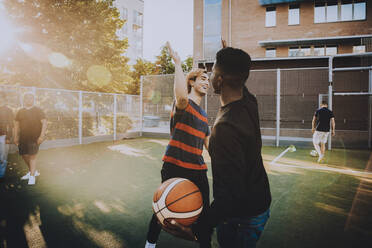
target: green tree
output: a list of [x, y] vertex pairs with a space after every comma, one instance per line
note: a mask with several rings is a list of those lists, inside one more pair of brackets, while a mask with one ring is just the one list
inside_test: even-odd
[[172, 61], [172, 59], [166, 46], [164, 45], [161, 49], [160, 56], [159, 54], [156, 58], [155, 65], [156, 65], [158, 74], [173, 74], [175, 71], [175, 67]]
[[143, 76], [157, 74], [157, 69], [155, 64], [149, 61], [147, 61], [143, 59], [137, 59], [136, 64], [133, 65], [133, 70], [131, 76], [132, 74], [133, 81], [131, 85], [130, 86], [128, 93], [131, 94], [140, 94], [140, 80], [141, 76]]
[[[157, 73], [160, 74], [173, 74], [175, 71], [175, 67], [171, 57], [168, 50], [165, 45], [161, 48], [160, 56], [159, 54], [156, 58], [155, 64], [157, 69]], [[188, 72], [192, 69], [193, 65], [193, 58], [189, 55], [182, 63], [182, 68], [184, 72]]]
[[[7, 62], [1, 61], [2, 77], [9, 82], [42, 87], [90, 90], [108, 92], [126, 92], [130, 89], [132, 81], [128, 64], [128, 58], [123, 55], [128, 47], [127, 39], [121, 40], [117, 35], [118, 30], [123, 26], [124, 21], [120, 19], [120, 13], [113, 5], [113, 0], [25, 0], [21, 1], [5, 0], [3, 2], [14, 26], [22, 28], [24, 31], [17, 36], [18, 41], [3, 58], [8, 58]], [[50, 62], [54, 51], [54, 60], [63, 64], [63, 60], [68, 61], [61, 67]]]
[[193, 58], [190, 56], [188, 56], [182, 63], [182, 68], [184, 72], [188, 72], [192, 70], [191, 69], [193, 68]]

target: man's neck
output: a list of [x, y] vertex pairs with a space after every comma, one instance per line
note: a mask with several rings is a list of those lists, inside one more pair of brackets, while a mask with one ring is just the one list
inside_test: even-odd
[[188, 96], [188, 98], [195, 102], [197, 105], [200, 105], [202, 98], [202, 96], [196, 93], [192, 90]]
[[242, 99], [243, 95], [243, 91], [242, 90], [238, 91], [232, 90], [224, 90], [224, 88], [221, 92], [220, 97], [221, 106], [225, 106], [230, 103]]

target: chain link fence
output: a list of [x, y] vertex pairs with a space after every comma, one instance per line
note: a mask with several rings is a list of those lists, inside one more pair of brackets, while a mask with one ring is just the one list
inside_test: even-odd
[[153, 75], [149, 76], [142, 77], [143, 112], [143, 132], [158, 133], [169, 133], [170, 127], [169, 129], [170, 114], [172, 109], [173, 103], [173, 95], [174, 75]]
[[[370, 70], [338, 71], [334, 73], [333, 86], [328, 85], [328, 68], [303, 68], [300, 69], [252, 70], [246, 85], [251, 93], [256, 96], [258, 103], [261, 129], [263, 140], [265, 145], [312, 144], [311, 122], [315, 111], [320, 105], [320, 101], [327, 101], [330, 93], [332, 97], [330, 107], [334, 111], [336, 123], [336, 135], [332, 140], [332, 146], [350, 148], [351, 147], [366, 148], [371, 146], [372, 92], [372, 74]], [[144, 134], [169, 135], [169, 123], [173, 102], [173, 95], [174, 75], [154, 75], [142, 77], [141, 95], [131, 95], [76, 91], [0, 85], [0, 90], [6, 93], [6, 103], [15, 113], [22, 105], [22, 99], [25, 92], [32, 91], [36, 97], [36, 105], [42, 108], [47, 117], [48, 125], [44, 147], [51, 147], [64, 146], [142, 136]], [[212, 86], [200, 105], [207, 111], [209, 124], [212, 127], [220, 106], [219, 96], [213, 93]]]
[[115, 140], [127, 137], [135, 137], [141, 135], [140, 102], [140, 96], [135, 95], [113, 94], [92, 92], [74, 91], [58, 89], [49, 89], [29, 87], [21, 87], [4, 85], [0, 85], [0, 91], [5, 92], [6, 97], [5, 104], [13, 110], [14, 115], [23, 106], [22, 102], [24, 93], [29, 92], [33, 92], [35, 96], [35, 105], [41, 108], [47, 116], [47, 124], [46, 141], [42, 144], [42, 148], [65, 146], [88, 143], [99, 141]]
[[[312, 120], [315, 112], [319, 107], [322, 99], [328, 101], [329, 87], [329, 67], [316, 68], [283, 69], [271, 70], [252, 70], [246, 84], [250, 92], [256, 96], [258, 104], [262, 137], [265, 145], [287, 145], [291, 144], [312, 146]], [[351, 96], [344, 96], [336, 95], [340, 92], [368, 92], [372, 90], [368, 88], [371, 80], [368, 71], [358, 71], [335, 72], [332, 95], [334, 94], [332, 104], [336, 122], [336, 135], [332, 140], [332, 146], [347, 148], [370, 148], [371, 126], [371, 95]], [[143, 132], [169, 134], [169, 122], [173, 101], [173, 75], [159, 75], [155, 76], [146, 76], [142, 78], [143, 90]], [[207, 112], [209, 125], [212, 127], [220, 106], [219, 96], [214, 94], [211, 86], [201, 105]]]

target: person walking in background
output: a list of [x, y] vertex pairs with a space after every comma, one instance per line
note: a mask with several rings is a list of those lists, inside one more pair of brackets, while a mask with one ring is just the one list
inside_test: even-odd
[[9, 148], [9, 144], [11, 143], [13, 132], [13, 125], [14, 117], [13, 112], [7, 105], [7, 98], [6, 93], [1, 91], [0, 94], [0, 178], [4, 176], [5, 174], [7, 164], [7, 160]]
[[24, 107], [19, 110], [16, 115], [15, 122], [15, 129], [14, 140], [19, 149], [19, 153], [27, 165], [29, 170], [29, 172], [20, 179], [24, 180], [28, 180], [28, 185], [34, 185], [36, 181], [36, 176], [39, 176], [40, 174], [36, 169], [36, 157], [39, 149], [39, 145], [44, 141], [47, 125], [46, 117], [43, 111], [39, 108], [35, 106], [35, 97], [33, 93], [26, 93], [23, 99], [23, 103]]
[[321, 105], [321, 108], [316, 111], [313, 117], [312, 124], [313, 141], [314, 147], [319, 155], [318, 162], [319, 164], [323, 161], [325, 153], [325, 145], [327, 142], [328, 137], [330, 130], [330, 121], [332, 124], [332, 136], [336, 135], [335, 134], [335, 122], [334, 115], [332, 111], [328, 109], [328, 105], [327, 102], [323, 101]]

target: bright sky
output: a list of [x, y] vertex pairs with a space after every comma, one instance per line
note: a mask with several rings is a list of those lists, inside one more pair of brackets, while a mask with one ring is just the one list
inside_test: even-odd
[[143, 55], [146, 60], [154, 61], [156, 56], [160, 54], [161, 47], [168, 41], [170, 42], [172, 46], [179, 54], [182, 60], [193, 53], [193, 0], [145, 0], [144, 9], [144, 51]]

